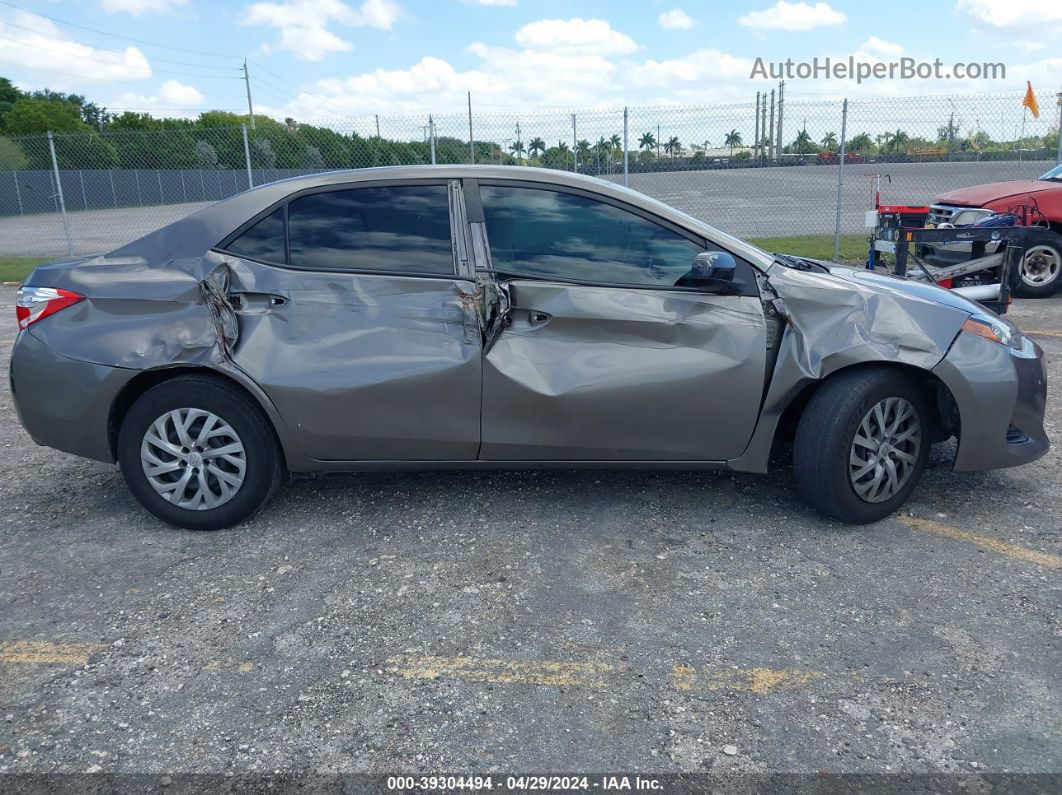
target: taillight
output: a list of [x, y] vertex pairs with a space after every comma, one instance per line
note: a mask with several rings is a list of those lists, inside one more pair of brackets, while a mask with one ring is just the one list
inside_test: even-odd
[[17, 291], [16, 312], [19, 328], [25, 329], [46, 317], [56, 313], [83, 300], [84, 296], [74, 292], [56, 288], [46, 287], [31, 287], [23, 286]]

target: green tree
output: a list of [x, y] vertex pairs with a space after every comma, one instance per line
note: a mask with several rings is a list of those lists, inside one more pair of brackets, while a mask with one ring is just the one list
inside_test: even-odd
[[592, 146], [589, 141], [585, 139], [580, 139], [576, 145], [576, 149], [579, 161], [584, 163], [589, 160], [592, 152]]
[[[733, 129], [725, 135], [724, 144], [729, 147], [731, 158], [733, 155], [733, 148], [742, 146], [742, 137], [739, 131]], [[707, 149], [707, 144], [705, 148]]]
[[6, 171], [9, 170], [14, 171], [26, 169], [29, 165], [30, 161], [17, 142], [9, 138], [0, 137], [0, 170]]
[[10, 135], [28, 135], [41, 134], [48, 131], [73, 133], [88, 132], [91, 128], [83, 122], [76, 108], [69, 103], [46, 100], [29, 97], [21, 97], [14, 102], [4, 117], [4, 132]]
[[646, 132], [639, 138], [639, 148], [650, 151], [656, 147], [657, 142], [652, 132]]
[[823, 147], [826, 151], [835, 151], [838, 147], [838, 141], [836, 133], [832, 132], [828, 132], [823, 138], [821, 142]]
[[854, 137], [848, 142], [847, 147], [848, 151], [866, 155], [873, 153], [875, 148], [874, 142], [868, 133], [862, 132]]
[[677, 136], [672, 136], [663, 146], [664, 150], [668, 153], [670, 157], [674, 157], [682, 152], [682, 148], [679, 140]]
[[529, 153], [533, 158], [545, 152], [547, 147], [543, 139], [536, 136], [529, 142], [528, 149]]
[[801, 130], [798, 134], [789, 148], [791, 153], [798, 154], [807, 154], [814, 153], [817, 149], [809, 134], [805, 130]]

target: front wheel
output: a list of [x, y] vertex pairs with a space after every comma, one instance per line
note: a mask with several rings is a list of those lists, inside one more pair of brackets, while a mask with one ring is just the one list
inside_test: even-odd
[[802, 496], [819, 511], [847, 523], [860, 524], [881, 520], [893, 513], [907, 500], [925, 471], [931, 442], [930, 415], [925, 391], [902, 372], [890, 368], [860, 369], [835, 375], [819, 387], [808, 403], [800, 419], [794, 444], [795, 477]]
[[204, 376], [180, 376], [150, 388], [135, 402], [120, 425], [117, 455], [124, 478], [135, 497], [146, 509], [167, 523], [192, 530], [217, 530], [237, 524], [255, 514], [273, 494], [279, 482], [282, 467], [276, 439], [263, 412], [239, 390], [215, 378]]

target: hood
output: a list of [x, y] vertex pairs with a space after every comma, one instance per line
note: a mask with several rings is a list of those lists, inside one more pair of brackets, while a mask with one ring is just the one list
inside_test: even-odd
[[1052, 190], [1062, 190], [1060, 183], [1044, 180], [1015, 180], [968, 187], [942, 194], [935, 199], [934, 203], [976, 207], [980, 207], [992, 202], [1018, 196]]
[[855, 269], [831, 263], [822, 263], [829, 269], [830, 274], [846, 281], [872, 288], [943, 305], [969, 313], [984, 313], [986, 309], [956, 293], [937, 285], [895, 276], [890, 274], [862, 269]]

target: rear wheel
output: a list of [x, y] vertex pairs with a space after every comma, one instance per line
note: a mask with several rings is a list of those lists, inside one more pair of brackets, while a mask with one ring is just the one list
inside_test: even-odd
[[125, 479], [137, 500], [157, 517], [173, 525], [193, 530], [214, 530], [232, 526], [254, 515], [273, 494], [281, 476], [281, 462], [276, 440], [265, 416], [242, 392], [214, 378], [203, 376], [181, 376], [152, 387], [134, 403], [121, 424], [118, 443], [118, 458]]
[[1027, 249], [1019, 268], [1018, 278], [1014, 281], [1014, 293], [1019, 296], [1033, 298], [1049, 297], [1062, 289], [1062, 234], [1039, 228], [1030, 230]]
[[798, 426], [794, 447], [795, 476], [801, 495], [812, 505], [825, 514], [848, 523], [862, 524], [879, 520], [893, 513], [908, 499], [924, 472], [931, 442], [928, 403], [923, 390], [901, 371], [885, 368], [869, 369], [861, 368], [835, 376], [819, 387], [805, 408]]

